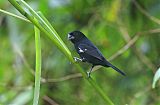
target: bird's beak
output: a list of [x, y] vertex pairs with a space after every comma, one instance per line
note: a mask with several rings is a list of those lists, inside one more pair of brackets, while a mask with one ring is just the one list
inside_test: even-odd
[[75, 37], [69, 34], [68, 35], [68, 40], [71, 40], [75, 38]]

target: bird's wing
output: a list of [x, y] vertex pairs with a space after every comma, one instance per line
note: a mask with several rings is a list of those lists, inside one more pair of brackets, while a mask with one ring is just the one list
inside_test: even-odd
[[99, 50], [95, 47], [89, 44], [79, 44], [78, 49], [79, 49], [79, 53], [85, 53], [94, 57], [100, 60], [103, 60], [103, 57]]

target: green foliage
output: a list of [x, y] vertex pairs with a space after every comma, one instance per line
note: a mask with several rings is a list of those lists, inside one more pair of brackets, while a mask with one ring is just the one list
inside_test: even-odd
[[41, 46], [40, 35], [40, 31], [36, 26], [34, 27], [35, 33], [35, 41], [36, 55], [36, 65], [35, 69], [36, 67], [35, 78], [35, 85], [34, 94], [33, 105], [38, 105], [39, 97], [40, 88], [41, 74], [41, 61], [42, 63], [41, 58]]
[[[106, 94], [111, 98], [115, 105], [159, 105], [160, 89], [157, 81], [156, 88], [152, 89], [153, 76], [155, 75], [155, 71], [159, 68], [160, 48], [159, 24], [160, 10], [159, 6], [160, 0], [135, 0], [127, 1], [121, 0], [99, 0], [101, 1], [93, 0], [42, 0], [38, 1], [34, 0], [27, 0], [26, 2], [35, 10], [41, 11], [54, 28], [65, 44], [70, 50], [73, 56], [78, 56], [75, 52], [74, 48], [71, 43], [67, 39], [67, 34], [71, 31], [76, 30], [80, 30], [86, 34], [88, 38], [92, 40], [102, 52], [106, 58], [110, 58], [134, 38], [139, 33], [141, 33], [137, 40], [127, 49], [115, 58], [111, 62], [119, 68], [123, 70], [128, 76], [123, 77], [110, 68], [100, 68], [98, 71], [91, 74], [93, 78], [104, 91], [104, 94]], [[31, 105], [33, 101], [31, 94], [34, 88], [27, 88], [30, 87], [34, 87], [34, 77], [33, 73], [35, 68], [35, 59], [34, 34], [33, 25], [25, 21], [10, 16], [0, 12], [0, 80], [0, 104], [4, 105], [16, 103], [15, 102], [27, 105]], [[44, 37], [47, 33], [43, 32], [41, 34], [42, 66], [41, 77], [42, 75], [39, 101], [39, 105], [53, 104], [66, 105], [104, 105], [106, 104], [102, 98], [97, 93], [94, 88], [81, 78], [71, 75], [78, 72], [77, 67], [70, 63], [70, 62], [52, 42], [54, 42], [48, 38]], [[2, 0], [0, 2], [0, 9], [2, 9], [18, 15], [22, 17], [8, 1]], [[90, 69], [90, 65], [83, 63], [79, 63], [85, 72]], [[144, 11], [136, 5], [137, 2]], [[49, 28], [44, 28], [49, 32]], [[149, 16], [144, 13], [145, 10]], [[38, 13], [39, 16], [42, 13]], [[67, 79], [71, 77], [73, 79]], [[41, 25], [44, 26], [43, 22]]]

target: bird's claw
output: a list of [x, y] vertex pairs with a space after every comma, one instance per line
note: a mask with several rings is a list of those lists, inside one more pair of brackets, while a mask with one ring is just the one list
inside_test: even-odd
[[82, 63], [82, 59], [75, 57], [73, 57], [75, 61], [76, 62], [81, 61]]
[[77, 57], [73, 57], [75, 62], [79, 61], [77, 59]]

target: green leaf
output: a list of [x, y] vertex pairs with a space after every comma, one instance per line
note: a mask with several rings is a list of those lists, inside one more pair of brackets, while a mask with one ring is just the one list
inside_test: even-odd
[[35, 85], [34, 94], [33, 105], [38, 105], [39, 95], [40, 90], [40, 86], [41, 72], [41, 46], [40, 37], [40, 33], [39, 29], [35, 26], [34, 25], [35, 33], [35, 40], [36, 54], [36, 66], [35, 81]]
[[160, 77], [160, 67], [156, 72], [153, 79], [152, 88], [155, 88], [156, 83]]

